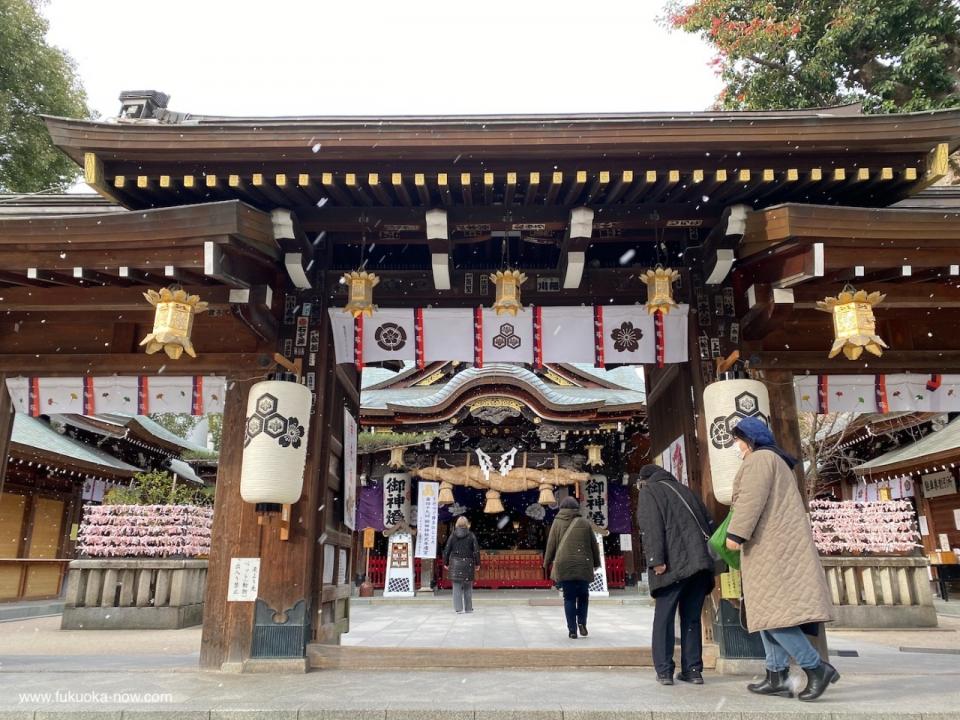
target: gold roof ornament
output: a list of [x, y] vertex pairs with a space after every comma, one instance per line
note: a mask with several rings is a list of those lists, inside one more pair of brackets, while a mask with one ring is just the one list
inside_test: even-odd
[[506, 270], [497, 272], [489, 276], [495, 285], [495, 299], [493, 308], [499, 316], [506, 313], [516, 316], [518, 312], [522, 310], [522, 305], [520, 301], [520, 286], [527, 280], [527, 276], [518, 270]]
[[387, 465], [392, 469], [403, 469], [406, 467], [404, 461], [404, 448], [400, 447], [396, 447], [391, 449], [390, 459]]
[[647, 271], [639, 277], [648, 286], [648, 298], [646, 306], [649, 315], [659, 311], [668, 314], [671, 308], [678, 306], [673, 297], [673, 284], [680, 276], [679, 272], [670, 268], [663, 268], [658, 266], [656, 269]]
[[149, 290], [143, 294], [146, 300], [156, 307], [153, 331], [142, 340], [140, 346], [146, 346], [146, 354], [153, 354], [163, 349], [171, 360], [178, 360], [184, 351], [191, 357], [197, 357], [191, 338], [194, 316], [207, 310], [209, 304], [203, 301], [196, 295], [189, 295], [182, 289], [163, 288], [159, 291]]
[[586, 463], [587, 466], [596, 467], [603, 466], [604, 463], [601, 454], [602, 446], [597, 444], [589, 444], [585, 446], [588, 453], [588, 457]]
[[355, 318], [364, 315], [371, 317], [378, 307], [373, 304], [373, 289], [380, 281], [379, 277], [374, 273], [358, 270], [344, 274], [342, 280], [348, 287], [348, 301], [344, 308], [345, 312], [352, 313]]
[[876, 326], [873, 307], [883, 301], [886, 296], [878, 292], [869, 293], [864, 290], [856, 290], [849, 286], [835, 297], [828, 297], [817, 303], [817, 310], [832, 313], [835, 339], [828, 357], [833, 358], [842, 351], [849, 360], [858, 360], [865, 349], [870, 353], [878, 357], [882, 355], [882, 348], [889, 347], [876, 333]]

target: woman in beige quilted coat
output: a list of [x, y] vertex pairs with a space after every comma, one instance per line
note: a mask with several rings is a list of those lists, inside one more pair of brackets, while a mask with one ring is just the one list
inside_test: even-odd
[[744, 461], [734, 481], [731, 522], [728, 527], [727, 547], [741, 550], [741, 567], [744, 602], [749, 632], [760, 632], [766, 655], [766, 680], [748, 686], [749, 691], [760, 694], [793, 696], [788, 684], [789, 661], [792, 656], [807, 675], [807, 686], [797, 697], [805, 701], [817, 699], [840, 676], [835, 668], [822, 660], [803, 629], [832, 619], [830, 598], [824, 574], [813, 539], [808, 517], [792, 471], [796, 461], [777, 446], [767, 426], [757, 418], [745, 418], [732, 431]]

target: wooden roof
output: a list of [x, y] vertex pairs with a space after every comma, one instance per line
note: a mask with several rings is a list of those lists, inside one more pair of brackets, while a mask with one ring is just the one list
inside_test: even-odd
[[583, 205], [610, 208], [681, 203], [692, 207], [743, 201], [767, 204], [781, 200], [823, 197], [835, 202], [884, 206], [928, 184], [928, 156], [933, 149], [943, 156], [960, 146], [960, 110], [896, 115], [860, 115], [842, 108], [805, 111], [649, 114], [435, 117], [192, 118], [166, 124], [157, 120], [109, 122], [45, 118], [54, 142], [85, 168], [90, 185], [134, 208], [187, 203], [201, 199], [237, 198], [262, 207], [313, 208], [319, 201], [333, 207], [394, 208], [400, 211], [389, 222], [400, 225], [416, 223], [415, 217], [404, 222], [403, 208], [503, 206], [568, 207]]

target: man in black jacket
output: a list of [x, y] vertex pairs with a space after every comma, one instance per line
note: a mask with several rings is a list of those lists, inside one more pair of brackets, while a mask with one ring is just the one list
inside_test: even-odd
[[714, 530], [714, 524], [701, 500], [670, 473], [655, 465], [647, 465], [640, 470], [640, 479], [647, 481], [638, 496], [638, 526], [641, 531], [650, 591], [656, 602], [652, 638], [652, 653], [659, 683], [672, 686], [674, 670], [675, 617], [679, 608], [681, 628], [681, 671], [676, 678], [682, 681], [703, 684], [702, 639], [701, 614], [704, 600], [714, 586], [713, 569], [714, 563], [707, 550], [706, 539]]

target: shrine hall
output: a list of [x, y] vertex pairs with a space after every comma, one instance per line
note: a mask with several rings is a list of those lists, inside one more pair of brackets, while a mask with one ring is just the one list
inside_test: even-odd
[[[161, 91], [129, 91], [116, 117], [96, 120], [44, 117], [52, 142], [71, 159], [98, 197], [0, 197], [0, 466], [7, 462], [14, 408], [28, 415], [194, 413], [223, 406], [223, 431], [204, 595], [201, 667], [237, 670], [275, 662], [307, 669], [350, 631], [351, 605], [368, 582], [388, 596], [444, 591], [446, 580], [434, 560], [454, 518], [467, 513], [483, 536], [491, 560], [487, 586], [540, 588], [543, 533], [559, 499], [570, 493], [584, 501], [606, 558], [595, 591], [635, 586], [644, 569], [635, 524], [637, 468], [658, 461], [699, 494], [718, 521], [726, 515], [736, 465], [731, 429], [746, 416], [766, 421], [788, 453], [802, 454], [797, 412], [960, 412], [960, 264], [960, 204], [954, 192], [939, 187], [960, 144], [960, 110], [869, 116], [858, 105], [790, 111], [611, 114], [364, 117], [219, 117], [174, 110]], [[718, 625], [706, 631], [715, 655], [732, 652]]]

